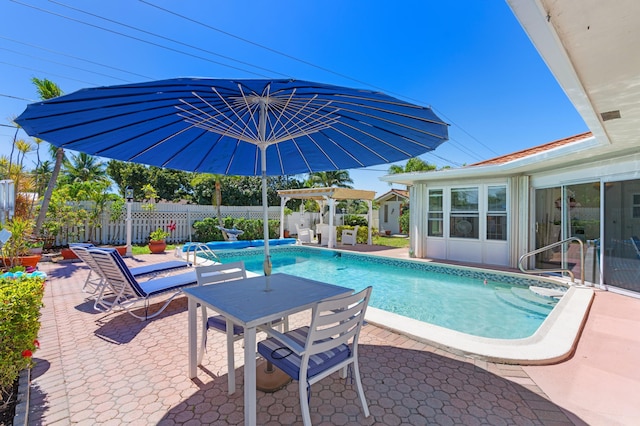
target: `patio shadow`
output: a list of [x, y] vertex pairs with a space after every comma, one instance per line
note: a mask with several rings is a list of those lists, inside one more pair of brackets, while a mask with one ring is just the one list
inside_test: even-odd
[[[499, 376], [472, 364], [429, 352], [384, 345], [361, 344], [359, 357], [363, 384], [371, 413], [370, 418], [364, 418], [354, 385], [348, 380], [340, 379], [337, 373], [312, 386], [310, 402], [311, 417], [314, 424], [348, 424], [359, 425], [388, 424], [519, 424], [523, 425], [544, 424], [565, 425], [586, 424], [577, 417], [524, 386]], [[236, 370], [237, 391], [231, 397], [227, 393], [227, 377], [222, 375], [211, 380], [199, 369], [199, 376], [208, 382], [195, 381], [200, 389], [168, 411], [158, 425], [189, 422], [196, 424], [237, 424], [242, 422], [244, 406], [242, 389], [244, 372], [242, 367]], [[301, 417], [298, 396], [298, 382], [293, 382], [271, 395], [257, 391], [257, 424], [301, 424]]]
[[[186, 312], [187, 306], [187, 301], [185, 297], [180, 297], [173, 300], [163, 312], [158, 316], [148, 320], [144, 321], [134, 317], [125, 311], [119, 310], [114, 312], [106, 313], [96, 312], [105, 316], [95, 321], [98, 326], [94, 333], [97, 337], [110, 343], [121, 345], [131, 342], [143, 329], [153, 322], [160, 321], [168, 317]], [[158, 310], [165, 301], [159, 298], [157, 303], [149, 305], [149, 312], [154, 312]], [[139, 315], [144, 315], [144, 306], [133, 311]]]

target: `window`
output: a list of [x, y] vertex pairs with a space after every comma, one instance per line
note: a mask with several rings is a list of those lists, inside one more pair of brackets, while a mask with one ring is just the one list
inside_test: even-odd
[[443, 189], [429, 189], [429, 200], [428, 223], [428, 236], [439, 237], [443, 236]]
[[466, 238], [479, 239], [478, 188], [474, 188], [457, 188], [451, 190], [451, 202], [450, 225], [450, 236], [456, 238]]
[[487, 240], [506, 240], [507, 236], [506, 231], [507, 227], [506, 200], [506, 186], [489, 186], [487, 192], [487, 225], [486, 236]]
[[632, 197], [632, 216], [635, 220], [636, 219], [640, 218], [640, 194], [633, 194]]
[[388, 204], [385, 204], [384, 207], [384, 223], [388, 223], [389, 221], [389, 216], [388, 218], [389, 212], [389, 208]]

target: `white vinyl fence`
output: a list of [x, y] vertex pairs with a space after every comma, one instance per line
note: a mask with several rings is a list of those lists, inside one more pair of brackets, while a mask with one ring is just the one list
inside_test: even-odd
[[[167, 203], [155, 203], [155, 209], [150, 211], [142, 208], [147, 203], [131, 202], [132, 238], [132, 244], [147, 244], [150, 232], [158, 228], [168, 230], [168, 226], [172, 223], [176, 223], [176, 228], [166, 240], [170, 243], [180, 243], [191, 241], [193, 232], [192, 223], [211, 217], [216, 217], [216, 208], [212, 206], [190, 205]], [[93, 230], [93, 238], [90, 234], [90, 229], [88, 225], [60, 231], [54, 245], [65, 245], [71, 242], [80, 242], [91, 241], [95, 243], [117, 245], [126, 243], [126, 208], [120, 221], [110, 221], [110, 210], [107, 206], [99, 221], [100, 225]], [[221, 213], [223, 218], [230, 217], [234, 218], [263, 219], [263, 210], [261, 206], [221, 206]], [[285, 217], [285, 228], [295, 234], [295, 223], [301, 223], [308, 226], [320, 221], [319, 213], [305, 213], [301, 214], [297, 212]], [[270, 220], [280, 220], [280, 206], [270, 206], [268, 212]], [[342, 215], [337, 214], [335, 220], [336, 225], [342, 225]], [[67, 241], [66, 235], [73, 235], [73, 240]], [[87, 204], [86, 208], [91, 209]]]

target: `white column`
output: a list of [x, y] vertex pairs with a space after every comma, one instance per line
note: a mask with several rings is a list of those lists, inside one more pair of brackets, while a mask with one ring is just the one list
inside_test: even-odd
[[[368, 245], [372, 245], [372, 221], [373, 215], [372, 200], [367, 200], [368, 210], [368, 218], [367, 216], [368, 224]], [[357, 239], [357, 234], [356, 237]]]
[[131, 212], [132, 206], [130, 201], [127, 201], [127, 207], [126, 230], [126, 250], [125, 257], [132, 257], [132, 223]]
[[335, 245], [335, 232], [334, 227], [335, 205], [335, 201], [333, 198], [329, 198], [328, 203], [329, 201], [329, 233], [328, 248], [333, 248]]

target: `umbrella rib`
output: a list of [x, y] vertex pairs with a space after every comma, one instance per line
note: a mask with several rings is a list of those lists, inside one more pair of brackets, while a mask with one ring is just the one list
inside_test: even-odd
[[[178, 114], [188, 122], [206, 130], [227, 136], [232, 136], [245, 141], [250, 142], [257, 140], [257, 136], [253, 133], [248, 125], [233, 107], [213, 88], [214, 91], [231, 112], [239, 119], [230, 123], [230, 124], [219, 117], [227, 118], [223, 111], [213, 105], [198, 94], [194, 92], [191, 93], [218, 114], [214, 115], [202, 109], [183, 99], [180, 99], [181, 102], [187, 105], [210, 119], [204, 120], [198, 115], [189, 110], [176, 106], [176, 108], [188, 114], [190, 117]], [[238, 123], [238, 121], [243, 125], [241, 127]]]
[[[339, 121], [338, 117], [331, 117], [331, 115], [339, 111], [339, 109], [328, 111], [322, 115], [317, 114], [320, 109], [315, 109], [308, 112], [307, 115], [294, 122], [293, 118], [297, 117], [302, 110], [307, 108], [308, 102], [296, 109], [296, 114], [293, 115], [288, 119], [286, 124], [291, 124], [291, 127], [295, 127], [298, 131], [290, 131], [285, 123], [278, 122], [281, 124], [281, 128], [277, 138], [270, 140], [270, 143], [277, 143], [318, 132], [331, 127], [331, 125]], [[287, 105], [282, 106], [283, 113], [281, 116], [285, 114]], [[329, 117], [331, 120], [323, 121], [323, 119]], [[299, 124], [304, 122], [304, 126]], [[329, 102], [322, 107], [324, 108]]]

